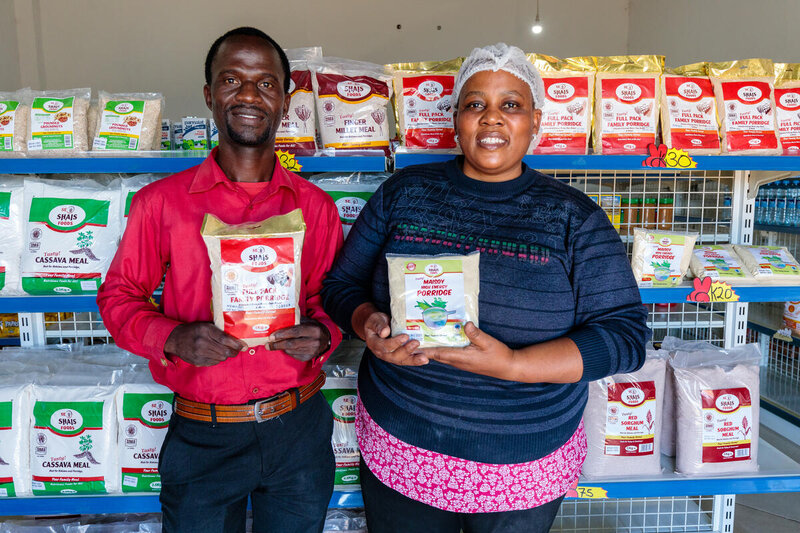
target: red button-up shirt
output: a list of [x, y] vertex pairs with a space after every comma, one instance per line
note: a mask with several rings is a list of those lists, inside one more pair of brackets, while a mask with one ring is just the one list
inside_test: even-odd
[[[227, 178], [215, 159], [216, 151], [212, 151], [208, 158], [199, 165], [146, 186], [134, 196], [125, 232], [105, 280], [98, 293], [97, 302], [105, 325], [119, 346], [147, 358], [154, 379], [187, 399], [216, 404], [241, 404], [310, 383], [319, 374], [322, 363], [341, 340], [341, 332], [322, 309], [320, 293], [323, 277], [331, 267], [343, 240], [337, 209], [329, 196], [312, 184], [276, 164], [271, 180], [258, 192], [247, 190]], [[214, 366], [198, 368], [177, 357], [166, 358], [164, 348], [167, 338], [178, 324], [199, 321], [213, 321], [210, 260], [200, 231], [204, 215], [209, 212], [228, 224], [254, 222], [290, 212], [300, 207], [307, 225], [301, 263], [302, 286], [300, 296], [301, 313], [322, 323], [331, 333], [331, 348], [323, 355], [304, 364], [281, 351], [270, 351], [262, 346], [248, 349]], [[165, 275], [165, 285], [158, 310], [148, 300]]]

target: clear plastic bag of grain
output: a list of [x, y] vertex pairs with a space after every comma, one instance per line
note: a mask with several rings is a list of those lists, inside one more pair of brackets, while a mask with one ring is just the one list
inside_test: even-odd
[[27, 131], [27, 122], [29, 118], [30, 110], [31, 93], [30, 89], [22, 89], [14, 92], [0, 92], [0, 157], [17, 157], [26, 153], [27, 149], [26, 135]]
[[161, 133], [161, 120], [163, 105], [163, 96], [159, 93], [110, 93], [100, 90], [94, 121], [94, 127], [91, 131], [92, 151], [149, 151], [160, 145]]
[[53, 91], [32, 91], [31, 96], [31, 105], [27, 127], [27, 152], [32, 155], [56, 154], [60, 156], [89, 151], [88, 134], [88, 115], [91, 92], [89, 88]]
[[213, 215], [206, 214], [201, 231], [211, 261], [212, 307], [215, 325], [225, 332], [246, 342], [248, 346], [264, 345], [275, 330], [300, 324], [299, 299], [302, 285], [301, 262], [303, 243], [306, 226], [300, 208], [286, 214], [272, 217], [262, 222], [228, 225]]

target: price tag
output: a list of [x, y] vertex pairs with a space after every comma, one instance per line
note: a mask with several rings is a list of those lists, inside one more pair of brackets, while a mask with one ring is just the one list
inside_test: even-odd
[[687, 297], [687, 301], [700, 303], [721, 302], [734, 302], [739, 301], [739, 297], [731, 286], [727, 282], [715, 281], [707, 277], [702, 279], [696, 278], [693, 283], [694, 289]]
[[295, 157], [295, 155], [278, 149], [275, 153], [281, 165], [288, 170], [294, 172], [299, 172], [302, 170], [302, 166], [299, 161]]
[[581, 499], [603, 499], [608, 498], [607, 491], [600, 487], [595, 487], [577, 486], [575, 489], [575, 495], [568, 494], [568, 497], [576, 498]]
[[791, 334], [791, 330], [787, 327], [788, 328], [783, 328], [777, 331], [773, 336], [775, 339], [790, 343], [794, 341]]
[[648, 145], [649, 156], [642, 162], [642, 166], [656, 168], [669, 168], [684, 169], [697, 168], [697, 164], [688, 153], [683, 150], [674, 148], [669, 148], [663, 144], [657, 146], [653, 144]]

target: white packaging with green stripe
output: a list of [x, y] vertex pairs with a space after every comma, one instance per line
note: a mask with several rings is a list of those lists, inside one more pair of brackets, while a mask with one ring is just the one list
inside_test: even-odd
[[332, 410], [334, 419], [334, 427], [332, 437], [332, 445], [334, 452], [336, 465], [335, 478], [335, 486], [336, 490], [358, 489], [360, 480], [359, 473], [359, 465], [360, 457], [355, 430], [355, 419], [357, 396], [356, 388], [357, 384], [357, 376], [353, 374], [345, 377], [331, 377], [332, 372], [330, 368], [326, 368], [328, 377], [322, 391]]
[[26, 139], [27, 123], [30, 113], [31, 93], [30, 89], [22, 89], [15, 92], [0, 92], [0, 157], [7, 156], [18, 156], [26, 151], [27, 145]]
[[391, 174], [383, 172], [371, 173], [354, 172], [350, 173], [340, 173], [332, 172], [313, 175], [308, 179], [327, 193], [334, 200], [342, 225], [345, 239], [347, 237], [360, 212], [378, 188]]
[[84, 152], [89, 149], [88, 134], [88, 114], [90, 103], [91, 90], [87, 88], [39, 92], [32, 92], [30, 114], [27, 125], [27, 148], [29, 153], [54, 152], [66, 155], [77, 152]]
[[118, 389], [116, 401], [119, 432], [117, 448], [121, 479], [121, 489], [123, 493], [134, 492], [159, 492], [161, 487], [160, 476], [158, 472], [159, 455], [172, 413], [172, 404], [173, 394], [168, 388], [152, 383], [126, 383]]
[[120, 191], [118, 179], [106, 184], [90, 179], [50, 179], [32, 178], [25, 180], [25, 228], [23, 234], [25, 239], [21, 265], [22, 289], [29, 294], [41, 295], [58, 294], [95, 294], [115, 254], [119, 237], [120, 217]]
[[26, 378], [21, 375], [14, 375], [13, 384], [11, 379], [4, 380], [0, 385], [0, 498], [30, 495], [30, 475], [28, 469], [28, 441], [29, 423], [28, 414], [30, 410], [30, 387]]
[[121, 226], [120, 237], [124, 232], [126, 227], [132, 200], [134, 195], [142, 188], [146, 185], [160, 179], [163, 175], [153, 174], [140, 174], [127, 178], [123, 178], [121, 184], [121, 189], [122, 193], [121, 200]]
[[21, 293], [20, 278], [20, 258], [23, 247], [23, 208], [24, 185], [22, 177], [0, 175], [0, 295], [12, 295]]

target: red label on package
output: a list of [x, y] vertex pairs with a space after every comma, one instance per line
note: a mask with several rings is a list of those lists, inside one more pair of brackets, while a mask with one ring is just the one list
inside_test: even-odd
[[792, 88], [782, 89], [776, 88], [774, 91], [776, 106], [776, 115], [778, 132], [784, 155], [800, 155], [800, 88]]
[[403, 115], [405, 127], [404, 136], [406, 146], [415, 148], [444, 149], [451, 149], [456, 147], [451, 101], [454, 79], [454, 75], [412, 75], [403, 78]]
[[779, 146], [775, 130], [775, 122], [770, 95], [772, 89], [768, 83], [756, 81], [723, 81], [722, 85], [725, 113], [725, 122], [727, 141], [727, 148], [729, 152], [766, 149], [775, 149]]
[[751, 397], [750, 392], [746, 387], [726, 389], [706, 390], [701, 391], [703, 419], [703, 448], [702, 459], [703, 463], [713, 463], [749, 460], [751, 456], [752, 418]]
[[276, 238], [231, 239], [221, 239], [221, 256], [222, 308], [224, 320], [224, 331], [238, 338], [268, 337], [274, 330], [295, 325], [295, 296], [294, 247], [292, 238], [280, 237]]
[[713, 86], [708, 78], [698, 77], [686, 77], [664, 76], [666, 103], [671, 136], [670, 143], [672, 147], [682, 149], [720, 149], [720, 144]]
[[542, 110], [542, 117], [540, 127], [540, 141], [534, 151], [535, 154], [585, 154], [587, 146], [586, 142], [591, 121], [591, 107], [589, 97], [589, 79], [586, 75], [572, 77], [543, 78], [545, 90], [545, 100]]
[[602, 154], [647, 154], [647, 145], [655, 142], [658, 113], [655, 101], [657, 78], [600, 78], [597, 82], [601, 84], [601, 100], [602, 134]]
[[654, 454], [654, 445], [656, 418], [656, 390], [654, 381], [609, 384], [608, 390], [607, 417], [605, 435], [605, 455], [626, 457], [650, 455]]

